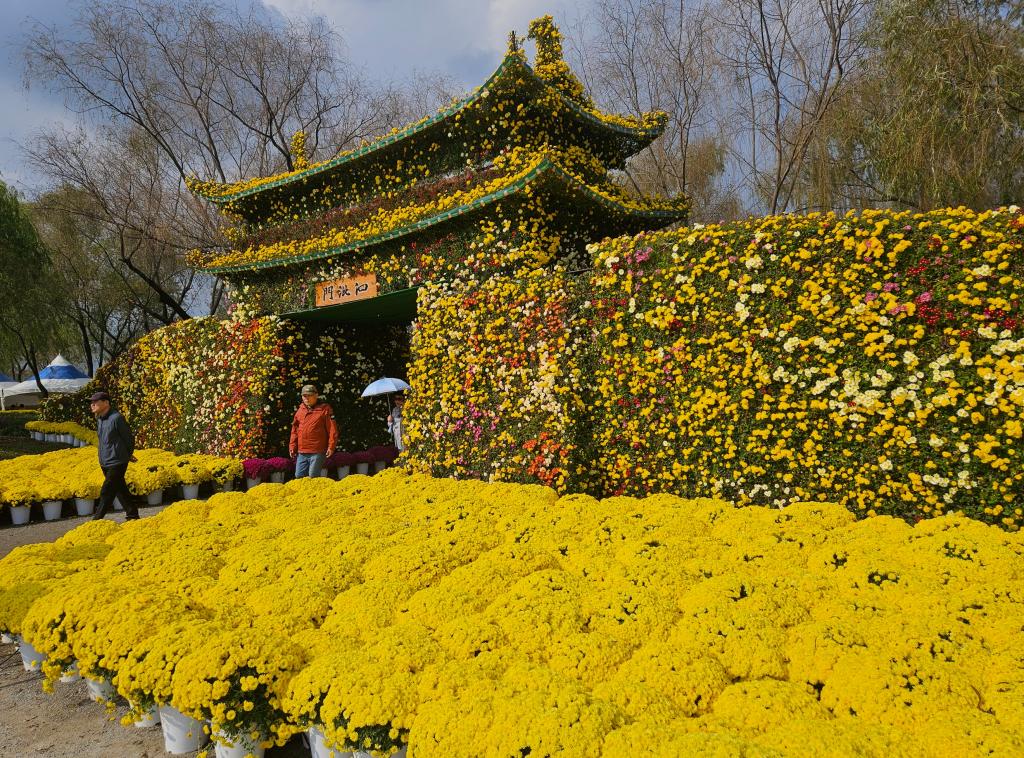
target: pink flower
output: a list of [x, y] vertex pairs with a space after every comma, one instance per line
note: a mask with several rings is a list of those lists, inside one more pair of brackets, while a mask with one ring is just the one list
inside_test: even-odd
[[927, 291], [922, 293], [915, 298], [915, 302], [918, 304], [922, 304], [927, 303], [932, 301], [933, 297], [930, 291]]
[[887, 282], [882, 286], [883, 291], [887, 292], [891, 292], [898, 291], [899, 287], [898, 283], [892, 282]]
[[868, 292], [864, 297], [864, 302], [871, 302], [877, 299], [878, 297], [877, 293], [872, 292]]
[[889, 309], [888, 313], [891, 315], [895, 315], [906, 311], [906, 305], [900, 304]]

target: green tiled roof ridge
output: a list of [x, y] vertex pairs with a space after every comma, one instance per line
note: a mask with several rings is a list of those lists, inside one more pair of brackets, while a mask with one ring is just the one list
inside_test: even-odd
[[667, 221], [676, 220], [686, 215], [680, 210], [643, 210], [631, 209], [616, 201], [603, 196], [562, 168], [545, 155], [532, 170], [518, 179], [470, 203], [448, 210], [381, 234], [328, 249], [297, 256], [208, 268], [207, 272], [216, 275], [237, 273], [313, 261], [372, 247], [439, 224], [495, 202], [522, 190], [545, 175], [549, 175], [559, 180], [568, 188], [582, 193], [592, 201], [609, 208], [632, 216], [662, 219]]
[[514, 63], [521, 65], [527, 74], [556, 93], [563, 103], [580, 118], [603, 130], [653, 140], [662, 133], [664, 126], [647, 128], [626, 126], [605, 121], [586, 110], [540, 78], [528, 63], [515, 53], [509, 53], [484, 83], [471, 94], [429, 118], [415, 123], [392, 135], [380, 138], [354, 150], [343, 153], [330, 160], [320, 163], [302, 171], [290, 173], [275, 180], [229, 194], [221, 195], [209, 194], [197, 189], [196, 194], [218, 205], [225, 204], [278, 187], [291, 184], [353, 162], [367, 155], [424, 131], [430, 127], [455, 115], [487, 95], [494, 82]]

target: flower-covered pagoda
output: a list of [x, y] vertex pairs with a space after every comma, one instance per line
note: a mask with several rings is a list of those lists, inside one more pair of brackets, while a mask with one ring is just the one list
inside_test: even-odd
[[[589, 241], [661, 227], [686, 218], [686, 198], [658, 199], [632, 195], [608, 175], [661, 134], [666, 116], [657, 112], [633, 119], [599, 112], [563, 59], [560, 34], [549, 16], [532, 21], [528, 36], [536, 42], [535, 66], [531, 67], [517, 36], [512, 33], [506, 58], [480, 88], [434, 115], [312, 166], [305, 160], [302, 134], [295, 135], [295, 171], [227, 184], [193, 181], [192, 191], [214, 203], [233, 224], [229, 232], [231, 248], [192, 253], [191, 263], [222, 278], [228, 285], [233, 305], [246, 315], [320, 312], [351, 297], [410, 294], [422, 282], [486, 277], [556, 264], [577, 265]], [[410, 319], [415, 309], [415, 295], [404, 298]]]

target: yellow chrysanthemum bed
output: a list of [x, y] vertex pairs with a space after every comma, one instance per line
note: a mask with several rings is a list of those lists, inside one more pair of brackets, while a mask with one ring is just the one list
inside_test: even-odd
[[331, 742], [391, 749], [407, 741], [410, 756], [791, 755], [931, 756], [1014, 755], [1024, 752], [1024, 536], [951, 515], [911, 525], [884, 516], [858, 521], [842, 506], [806, 503], [780, 510], [670, 497], [592, 499], [558, 495], [544, 487], [433, 479], [390, 471], [374, 477], [299, 481], [175, 505], [154, 517], [122, 526], [89, 523], [56, 543], [19, 549], [0, 562], [0, 626], [21, 634], [49, 657], [45, 670], [53, 678], [74, 659], [87, 677], [111, 676], [120, 693], [135, 702], [164, 702], [232, 731], [261, 731], [279, 742], [310, 725], [322, 724]]
[[[73, 497], [93, 499], [98, 497], [104, 477], [98, 462], [96, 447], [89, 446], [15, 458], [0, 462], [0, 506], [19, 506], [51, 500], [65, 500]], [[143, 495], [179, 484], [194, 484], [214, 480], [222, 483], [242, 476], [242, 466], [239, 460], [199, 454], [178, 455], [161, 449], [147, 448], [135, 451], [136, 461], [129, 464], [126, 479], [132, 494]], [[69, 423], [66, 427], [76, 427], [95, 438], [95, 433]]]

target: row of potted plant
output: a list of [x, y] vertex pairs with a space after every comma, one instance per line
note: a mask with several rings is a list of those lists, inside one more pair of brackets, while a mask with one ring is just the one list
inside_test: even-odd
[[[337, 451], [327, 458], [320, 476], [342, 479], [350, 474], [361, 474], [365, 475], [378, 472], [389, 466], [397, 459], [399, 452], [395, 446], [376, 446], [366, 450], [352, 453], [343, 451]], [[296, 461], [292, 458], [278, 457], [250, 458], [241, 463], [247, 486], [250, 488], [264, 482], [273, 482], [280, 483], [294, 477]]]
[[141, 714], [158, 704], [161, 720], [177, 720], [195, 738], [207, 722], [233, 742], [254, 734], [269, 749], [315, 727], [337, 751], [369, 750], [383, 757], [406, 746], [420, 758], [464, 756], [785, 755], [835, 752], [844, 755], [1024, 755], [1019, 683], [1024, 680], [1019, 640], [1024, 536], [953, 514], [912, 525], [887, 517], [860, 520], [837, 504], [801, 503], [780, 510], [661, 495], [644, 499], [559, 496], [542, 486], [431, 478], [394, 469], [340, 482], [309, 480], [176, 504], [156, 517], [125, 526], [108, 521], [89, 522], [56, 541], [17, 550], [0, 560], [0, 629], [30, 641], [43, 676], [53, 685], [74, 666], [82, 676], [109, 684]]
[[77, 447], [97, 444], [97, 435], [95, 431], [73, 422], [30, 421], [24, 425], [32, 438], [41, 442], [61, 443]]
[[[126, 705], [129, 713], [121, 719], [122, 725], [138, 728], [161, 727], [166, 752], [175, 755], [191, 753], [204, 748], [213, 739], [215, 758], [261, 758], [265, 754], [267, 738], [259, 732], [232, 734], [218, 727], [210, 720], [201, 721], [183, 713], [170, 704], [136, 703], [122, 698], [110, 678], [97, 679], [81, 675], [76, 660], [67, 665], [62, 665], [58, 681], [64, 685], [84, 680], [90, 699], [106, 706]], [[49, 662], [47, 657], [21, 636], [4, 633], [0, 636], [0, 644], [15, 644], [26, 672], [40, 673]], [[371, 754], [363, 751], [346, 751], [342, 753], [327, 745], [323, 730], [314, 726], [305, 732], [311, 758], [370, 758]], [[403, 745], [391, 758], [405, 758], [407, 748]], [[53, 682], [47, 680], [43, 686], [52, 692]]]
[[[73, 502], [75, 515], [84, 516], [92, 513], [103, 482], [103, 474], [97, 462], [95, 448], [70, 449], [0, 461], [0, 506], [7, 505], [13, 525], [23, 525], [30, 521], [33, 506], [41, 506], [43, 520], [58, 520]], [[178, 455], [159, 449], [142, 449], [135, 452], [136, 460], [129, 465], [126, 478], [130, 491], [137, 496], [145, 496], [149, 506], [163, 503], [166, 489], [181, 487], [181, 499], [197, 499], [202, 484], [209, 483], [229, 491], [243, 473], [241, 461], [233, 459], [199, 455]]]

